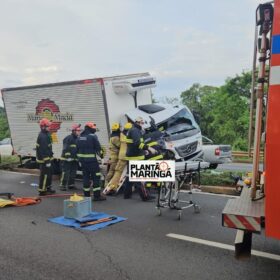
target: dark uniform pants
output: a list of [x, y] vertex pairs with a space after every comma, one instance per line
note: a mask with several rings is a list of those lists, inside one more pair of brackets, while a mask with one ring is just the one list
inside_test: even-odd
[[62, 164], [62, 173], [60, 182], [60, 186], [66, 187], [67, 185], [70, 186], [70, 187], [75, 185], [75, 180], [77, 172], [78, 166], [78, 162], [76, 161], [64, 161]]
[[101, 188], [100, 183], [100, 177], [101, 175], [99, 165], [97, 161], [92, 161], [94, 162], [81, 162], [81, 164], [83, 175], [83, 184], [84, 196], [89, 197], [90, 195], [91, 182], [92, 180], [93, 193], [94, 197], [99, 197], [100, 195]]
[[52, 181], [52, 168], [51, 163], [41, 163], [40, 166], [40, 172], [39, 185], [38, 192], [47, 191], [47, 189], [51, 187]]
[[132, 195], [132, 190], [133, 184], [134, 186], [138, 192], [140, 196], [143, 201], [147, 199], [150, 195], [149, 191], [145, 188], [145, 185], [141, 182], [129, 182], [129, 179], [127, 175], [127, 178], [124, 184], [124, 198], [130, 198]]

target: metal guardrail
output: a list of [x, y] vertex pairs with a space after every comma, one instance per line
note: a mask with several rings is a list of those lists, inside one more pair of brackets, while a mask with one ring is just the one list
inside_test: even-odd
[[[248, 157], [248, 151], [232, 151], [232, 157]], [[260, 157], [263, 157], [264, 156], [264, 152], [262, 151], [260, 151]], [[254, 157], [253, 156], [253, 151], [251, 151], [251, 156], [250, 158]]]

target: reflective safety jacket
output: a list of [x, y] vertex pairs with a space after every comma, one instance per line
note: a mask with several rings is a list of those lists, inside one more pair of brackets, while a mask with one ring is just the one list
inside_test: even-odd
[[61, 160], [70, 161], [78, 160], [77, 159], [77, 147], [78, 137], [74, 134], [72, 133], [64, 138], [63, 141], [63, 148], [62, 153]]
[[110, 159], [115, 160], [119, 159], [118, 158], [119, 151], [121, 143], [120, 142], [120, 132], [118, 131], [113, 131], [110, 137], [110, 143], [109, 147], [110, 153]]
[[127, 143], [126, 140], [127, 142], [127, 138], [126, 136], [127, 132], [125, 129], [122, 133], [121, 131], [120, 138], [120, 148], [118, 158], [120, 160], [126, 160]]
[[161, 151], [161, 148], [159, 143], [156, 139], [160, 138], [160, 137], [162, 133], [159, 131], [155, 131], [151, 133], [150, 132], [145, 134], [144, 136], [144, 140], [145, 144], [149, 147], [153, 147], [157, 152], [155, 155], [148, 153], [145, 157], [146, 160], [159, 160], [163, 159], [163, 156], [160, 151]]
[[97, 136], [89, 131], [88, 129], [85, 129], [81, 134], [77, 142], [77, 154], [79, 161], [84, 162], [89, 162], [96, 161], [96, 155], [103, 156], [103, 154], [100, 143]]
[[145, 150], [149, 149], [148, 148], [148, 144], [147, 146], [144, 142], [142, 131], [140, 125], [134, 124], [134, 126], [128, 131], [127, 135], [127, 139], [126, 141], [127, 143], [126, 160], [144, 160], [145, 158]]
[[51, 136], [49, 132], [42, 129], [37, 138], [36, 147], [36, 161], [39, 163], [44, 163], [53, 159], [52, 156], [53, 156], [52, 145]]

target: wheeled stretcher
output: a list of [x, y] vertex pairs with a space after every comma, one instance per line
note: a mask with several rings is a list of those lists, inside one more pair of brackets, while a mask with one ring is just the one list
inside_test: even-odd
[[[193, 179], [196, 178], [197, 180], [197, 185], [200, 186], [200, 172], [201, 170], [209, 168], [209, 163], [205, 162], [193, 161], [188, 161], [186, 162], [176, 162], [175, 167], [175, 175], [176, 179], [175, 182], [162, 182], [158, 189], [158, 193], [156, 205], [157, 214], [160, 216], [162, 213], [162, 208], [168, 208], [172, 210], [177, 210], [178, 214], [178, 218], [180, 221], [182, 214], [182, 210], [193, 207], [195, 213], [200, 213], [200, 206], [193, 200], [192, 195], [193, 186], [194, 188]], [[188, 193], [189, 197], [189, 201], [180, 200], [180, 192], [183, 185], [188, 185], [189, 187]]]

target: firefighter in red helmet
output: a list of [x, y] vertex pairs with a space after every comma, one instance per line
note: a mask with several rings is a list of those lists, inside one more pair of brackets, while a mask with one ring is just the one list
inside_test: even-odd
[[36, 147], [36, 159], [37, 161], [40, 165], [40, 174], [38, 192], [39, 190], [39, 195], [40, 195], [52, 194], [56, 192], [51, 188], [52, 178], [52, 169], [51, 162], [53, 158], [52, 143], [51, 136], [49, 132], [49, 127], [51, 126], [51, 122], [48, 119], [44, 118], [42, 119], [41, 119], [39, 123], [41, 130], [37, 138]]
[[70, 190], [76, 189], [75, 184], [75, 180], [78, 167], [77, 148], [78, 137], [79, 137], [81, 129], [81, 125], [75, 124], [73, 124], [71, 128], [71, 134], [67, 136], [63, 139], [63, 147], [61, 159], [62, 165], [62, 173], [60, 181], [60, 190], [65, 191], [67, 190], [67, 188]]

